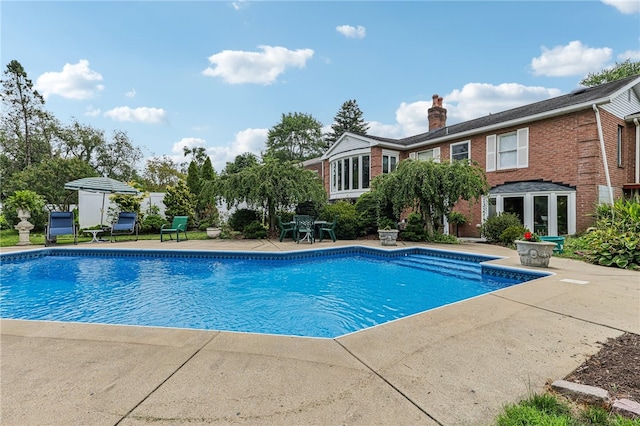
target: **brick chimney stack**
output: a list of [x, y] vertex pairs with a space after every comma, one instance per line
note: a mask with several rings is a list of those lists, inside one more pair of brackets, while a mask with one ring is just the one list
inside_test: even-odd
[[433, 105], [428, 111], [429, 131], [445, 127], [446, 125], [446, 119], [447, 111], [442, 105], [443, 98], [437, 94], [432, 95]]

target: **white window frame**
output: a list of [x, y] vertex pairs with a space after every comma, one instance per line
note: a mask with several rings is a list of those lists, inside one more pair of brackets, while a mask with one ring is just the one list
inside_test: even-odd
[[[486, 171], [489, 172], [499, 170], [515, 169], [528, 167], [528, 162], [529, 128], [523, 128], [515, 131], [497, 135], [488, 135], [486, 138]], [[503, 137], [516, 135], [516, 146], [514, 150], [505, 151], [500, 149], [500, 143]], [[516, 157], [515, 163], [507, 166], [500, 166], [501, 155], [515, 151]]]
[[[330, 160], [330, 166], [329, 170], [330, 178], [330, 198], [356, 198], [363, 193], [370, 190], [371, 172], [371, 154], [369, 150], [357, 152], [349, 152], [348, 155], [341, 155]], [[362, 157], [369, 157], [369, 187], [362, 187], [364, 171]], [[353, 188], [353, 178], [352, 173], [354, 160], [358, 160], [358, 188]], [[345, 160], [349, 160], [349, 189], [345, 189], [345, 177], [344, 168]], [[338, 184], [337, 177], [338, 164], [340, 164], [342, 171], [340, 176], [341, 180]]]
[[[420, 151], [416, 153], [411, 153], [414, 154], [413, 158], [423, 161], [428, 161], [430, 160], [435, 162], [438, 163], [440, 162], [440, 147], [436, 147], [431, 149]], [[421, 158], [420, 159], [421, 155], [422, 157], [427, 156], [427, 158]]]
[[[396, 170], [398, 165], [399, 159], [399, 152], [395, 151], [383, 150], [382, 152], [382, 156], [381, 160], [382, 162], [381, 166], [382, 170], [382, 174], [386, 174], [391, 173]], [[384, 169], [384, 161], [385, 157], [387, 158], [388, 169], [386, 172]]]
[[[467, 141], [459, 142], [450, 144], [450, 161], [454, 161], [453, 154], [454, 147], [457, 146], [463, 145], [467, 145], [467, 151], [466, 153], [467, 155], [465, 159], [471, 160], [471, 142], [472, 141], [468, 140]], [[458, 160], [463, 159], [461, 158], [459, 159], [455, 159]]]

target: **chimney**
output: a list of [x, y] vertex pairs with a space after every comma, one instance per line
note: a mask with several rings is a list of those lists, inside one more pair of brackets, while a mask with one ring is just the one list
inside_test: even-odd
[[433, 105], [428, 111], [429, 131], [445, 127], [446, 125], [446, 118], [447, 110], [441, 106], [444, 99], [437, 94], [432, 95]]

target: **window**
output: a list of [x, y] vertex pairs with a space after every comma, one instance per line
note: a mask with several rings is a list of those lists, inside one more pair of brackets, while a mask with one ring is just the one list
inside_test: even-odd
[[397, 164], [397, 158], [399, 158], [395, 155], [383, 154], [382, 159], [382, 173], [385, 174], [390, 173], [396, 170]]
[[440, 148], [438, 147], [436, 148], [431, 149], [424, 151], [418, 152], [417, 155], [417, 159], [420, 160], [431, 160], [435, 162], [440, 162]]
[[617, 137], [617, 166], [619, 167], [623, 167], [623, 128], [622, 126], [618, 126]]
[[331, 162], [330, 170], [331, 182], [331, 193], [343, 191], [369, 189], [369, 167], [370, 159], [369, 155], [358, 155], [339, 159]]
[[458, 160], [470, 159], [470, 141], [466, 141], [464, 142], [451, 144], [450, 149], [450, 157], [451, 161]]
[[528, 128], [523, 128], [516, 131], [499, 135], [489, 135], [486, 139], [486, 171], [491, 171], [516, 168], [524, 168], [528, 167]]

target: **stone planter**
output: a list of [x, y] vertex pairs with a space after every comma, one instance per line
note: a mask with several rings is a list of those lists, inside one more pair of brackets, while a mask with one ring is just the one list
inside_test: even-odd
[[551, 242], [536, 242], [517, 240], [515, 242], [517, 251], [519, 255], [521, 264], [525, 266], [542, 267], [548, 267], [549, 262], [556, 244]]
[[31, 216], [29, 210], [17, 208], [16, 212], [21, 221], [13, 227], [19, 232], [19, 241], [16, 245], [20, 246], [29, 245], [31, 244], [29, 238], [30, 230], [34, 229], [34, 225], [27, 221]]
[[214, 239], [220, 237], [222, 230], [221, 228], [210, 227], [205, 229], [208, 237]]
[[382, 246], [397, 246], [396, 242], [399, 231], [395, 229], [385, 230], [380, 230], [379, 228], [378, 232], [380, 241]]

